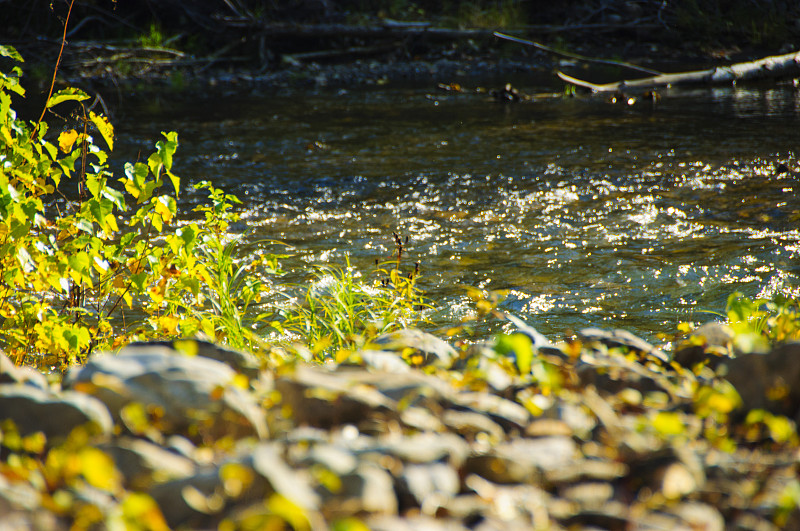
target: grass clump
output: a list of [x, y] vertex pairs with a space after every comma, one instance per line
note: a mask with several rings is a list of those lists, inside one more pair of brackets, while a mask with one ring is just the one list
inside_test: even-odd
[[800, 301], [779, 294], [771, 299], [758, 298], [753, 300], [736, 291], [729, 296], [727, 303], [727, 316], [729, 324], [737, 335], [751, 336], [760, 343], [773, 344], [787, 341], [800, 340]]
[[395, 232], [395, 242], [397, 249], [397, 260], [383, 264], [377, 263], [376, 278], [371, 282], [364, 280], [362, 274], [353, 268], [348, 258], [344, 267], [322, 266], [314, 273], [312, 280], [300, 299], [282, 311], [280, 327], [287, 333], [307, 345], [319, 360], [327, 359], [339, 352], [345, 353], [350, 349], [365, 345], [370, 339], [384, 333], [418, 324], [422, 318], [421, 310], [428, 306], [415, 282], [419, 273], [419, 264], [405, 276], [401, 270], [403, 244]]

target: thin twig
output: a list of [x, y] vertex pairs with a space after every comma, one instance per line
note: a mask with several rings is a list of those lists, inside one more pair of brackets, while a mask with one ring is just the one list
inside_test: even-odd
[[52, 96], [59, 66], [63, 54], [64, 48], [66, 44], [67, 30], [71, 13], [75, 0], [71, 0], [66, 18], [64, 24], [64, 29], [61, 41], [61, 45], [54, 70], [52, 79], [48, 95], [46, 99], [44, 107], [40, 116], [36, 124], [32, 130], [30, 140], [33, 140], [46, 113], [48, 106], [47, 104]]
[[653, 75], [661, 75], [662, 72], [625, 62], [606, 59], [594, 58], [562, 51], [553, 48], [536, 42], [516, 37], [499, 32], [494, 32], [495, 36], [502, 39], [534, 47], [553, 54], [585, 62], [604, 64], [623, 67], [638, 71], [644, 72]]

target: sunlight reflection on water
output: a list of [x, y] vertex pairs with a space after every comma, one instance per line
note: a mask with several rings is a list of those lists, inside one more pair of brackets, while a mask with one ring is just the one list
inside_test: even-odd
[[[245, 201], [243, 221], [237, 228], [256, 240], [282, 240], [292, 256], [282, 263], [298, 272], [288, 280], [297, 281], [310, 262], [344, 263], [345, 255], [367, 275], [376, 260], [393, 254], [392, 231], [409, 236], [408, 263], [422, 261], [421, 285], [440, 309], [437, 318], [443, 323], [472, 313], [463, 285], [509, 291], [502, 308], [516, 313], [553, 338], [585, 326], [623, 327], [652, 339], [657, 332], [672, 332], [677, 321], [712, 318], [699, 310], [723, 311], [728, 294], [737, 290], [753, 297], [800, 289], [800, 205], [797, 174], [774, 174], [777, 162], [799, 169], [793, 152], [800, 144], [799, 94], [789, 86], [769, 89], [715, 89], [666, 95], [658, 105], [619, 106], [592, 99], [555, 100], [503, 106], [474, 95], [437, 95], [434, 107], [424, 88], [337, 93], [318, 92], [237, 99], [223, 104], [214, 116], [197, 113], [203, 105], [176, 105], [171, 116], [157, 115], [119, 126], [121, 150], [135, 151], [161, 130], [175, 129], [181, 132], [176, 171], [188, 182], [209, 179]], [[182, 197], [188, 209], [203, 198], [189, 189]]]

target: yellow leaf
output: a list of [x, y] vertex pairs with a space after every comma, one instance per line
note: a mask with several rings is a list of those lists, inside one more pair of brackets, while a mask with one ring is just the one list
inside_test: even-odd
[[113, 126], [105, 116], [94, 114], [96, 113], [90, 111], [89, 116], [90, 119], [103, 137], [110, 151], [113, 151], [114, 137], [114, 130]]
[[46, 444], [46, 438], [43, 432], [36, 432], [32, 434], [27, 436], [22, 439], [22, 445], [23, 449], [27, 452], [36, 453], [41, 453], [44, 451]]
[[109, 214], [105, 217], [105, 221], [110, 231], [114, 232], [118, 232], [119, 230], [116, 220], [115, 216], [111, 214]]
[[177, 340], [173, 342], [173, 347], [178, 351], [185, 355], [191, 357], [196, 357], [199, 351], [199, 347], [198, 342], [192, 339], [187, 340]]
[[334, 531], [369, 531], [369, 527], [362, 521], [355, 517], [348, 517], [340, 520], [336, 520], [333, 524], [332, 529]]
[[79, 89], [70, 87], [58, 91], [57, 93], [52, 95], [47, 102], [45, 106], [49, 109], [65, 101], [83, 101], [91, 98], [86, 93]]
[[159, 318], [158, 322], [160, 327], [162, 331], [169, 335], [177, 335], [177, 328], [179, 323], [179, 319], [174, 315], [164, 315]]
[[201, 329], [208, 337], [214, 339], [216, 332], [213, 322], [207, 318], [203, 318], [200, 323]]
[[223, 483], [223, 487], [227, 495], [234, 498], [238, 497], [249, 488], [254, 478], [254, 475], [251, 469], [238, 463], [227, 463], [220, 468], [219, 475]]
[[123, 423], [129, 430], [135, 434], [145, 433], [150, 427], [150, 420], [144, 406], [138, 402], [132, 402], [124, 406], [120, 411], [120, 417]]
[[97, 448], [87, 447], [80, 452], [81, 468], [81, 472], [83, 476], [89, 484], [99, 489], [109, 492], [115, 492], [120, 486], [120, 482], [121, 476], [114, 466], [113, 460], [106, 454]]
[[789, 442], [791, 439], [796, 437], [796, 428], [794, 422], [783, 416], [775, 416], [770, 414], [765, 418], [765, 423], [769, 429], [770, 435], [775, 442], [782, 443]]
[[250, 382], [248, 377], [241, 373], [237, 373], [234, 377], [232, 381], [233, 386], [242, 389], [247, 390], [250, 386]]
[[679, 435], [685, 432], [685, 426], [679, 413], [662, 411], [656, 414], [652, 421], [652, 424], [656, 431], [665, 436], [675, 435]]
[[221, 385], [218, 385], [213, 388], [209, 394], [210, 400], [216, 401], [222, 399], [225, 393], [225, 387]]
[[154, 205], [155, 209], [155, 212], [159, 214], [164, 223], [169, 223], [173, 217], [174, 211], [170, 209], [170, 204], [169, 202], [171, 198], [161, 196], [156, 200]]
[[708, 399], [707, 403], [708, 407], [715, 411], [723, 413], [729, 413], [735, 409], [737, 405], [737, 402], [734, 397], [725, 395], [720, 393], [713, 393]]
[[60, 149], [65, 153], [69, 153], [71, 151], [74, 144], [78, 138], [80, 136], [76, 130], [72, 129], [71, 130], [60, 133], [58, 140]]
[[168, 531], [169, 528], [158, 505], [148, 494], [133, 492], [128, 494], [122, 502], [122, 513], [124, 517], [130, 525], [125, 527], [131, 529], [141, 529], [155, 531]]
[[267, 507], [270, 512], [278, 516], [288, 523], [291, 528], [299, 531], [304, 530], [309, 530], [311, 527], [306, 513], [303, 508], [287, 498], [277, 493], [271, 495], [267, 501]]
[[347, 349], [341, 349], [336, 352], [335, 357], [336, 363], [343, 363], [348, 360], [352, 353], [352, 351]]
[[142, 263], [141, 265], [142, 259], [141, 257], [136, 257], [130, 259], [127, 264], [131, 274], [137, 274], [144, 270]]

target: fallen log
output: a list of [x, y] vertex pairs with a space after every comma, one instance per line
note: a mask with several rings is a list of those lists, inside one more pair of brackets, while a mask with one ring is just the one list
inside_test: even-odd
[[788, 54], [767, 57], [760, 60], [701, 70], [675, 73], [662, 73], [651, 77], [601, 84], [597, 84], [570, 76], [561, 72], [557, 72], [558, 77], [568, 83], [600, 93], [617, 92], [636, 92], [668, 87], [704, 84], [711, 85], [733, 84], [744, 81], [787, 78], [800, 76], [800, 50]]
[[[421, 36], [445, 40], [454, 40], [468, 38], [490, 37], [496, 34], [492, 29], [472, 28], [463, 29], [433, 26], [430, 22], [410, 22], [385, 19], [376, 24], [369, 25], [272, 23], [250, 18], [225, 17], [219, 20], [222, 25], [232, 28], [257, 31], [268, 40], [279, 40], [289, 38], [354, 37], [366, 38], [393, 37], [417, 37]], [[577, 25], [539, 25], [525, 26], [519, 29], [526, 33], [553, 34], [557, 33], [589, 31], [595, 33], [642, 29], [642, 25], [626, 24], [581, 24]]]

